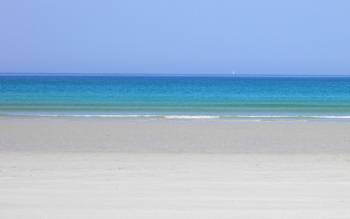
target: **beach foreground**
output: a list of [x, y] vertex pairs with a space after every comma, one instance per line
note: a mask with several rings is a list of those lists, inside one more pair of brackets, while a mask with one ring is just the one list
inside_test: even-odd
[[320, 121], [305, 122], [301, 121], [220, 121], [150, 120], [43, 118], [2, 118], [0, 125], [0, 218], [309, 218], [350, 218], [350, 138], [347, 134], [350, 124], [346, 122]]

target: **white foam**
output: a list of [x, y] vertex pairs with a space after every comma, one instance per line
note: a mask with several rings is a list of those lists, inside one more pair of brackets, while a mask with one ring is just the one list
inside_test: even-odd
[[164, 118], [169, 119], [217, 119], [221, 118], [220, 116], [216, 116], [204, 115], [167, 115], [165, 116], [164, 117]]
[[245, 118], [296, 118], [301, 116], [285, 115], [236, 115], [238, 116], [234, 116], [232, 117]]
[[[62, 116], [73, 117], [97, 117], [114, 118], [136, 118], [141, 117], [145, 118], [152, 117], [156, 117], [156, 115], [141, 115], [143, 114], [137, 115], [130, 115], [110, 114], [105, 114], [107, 115], [101, 114], [82, 114], [77, 115], [64, 115]], [[61, 116], [63, 115], [59, 115], [57, 116]]]
[[326, 119], [350, 119], [350, 116], [344, 115], [346, 116], [332, 115], [237, 115], [239, 116], [234, 116], [232, 117], [243, 118], [309, 118]]
[[61, 113], [63, 114], [58, 113], [54, 114], [55, 113], [7, 113], [1, 115], [8, 116], [22, 116], [45, 117], [74, 117], [97, 118], [151, 118], [174, 119], [233, 119], [237, 118], [242, 119], [274, 119], [272, 118], [280, 119], [284, 119], [282, 118], [289, 119], [350, 119], [350, 115], [182, 115], [170, 114], [166, 115], [160, 114], [80, 114], [69, 114]]
[[327, 115], [323, 116], [308, 116], [308, 117], [313, 118], [317, 118], [332, 119], [350, 119], [350, 116], [338, 116], [330, 115]]

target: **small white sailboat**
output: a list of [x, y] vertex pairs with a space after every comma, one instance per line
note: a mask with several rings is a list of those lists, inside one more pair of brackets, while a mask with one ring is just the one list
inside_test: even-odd
[[236, 72], [234, 71], [231, 72], [232, 76], [232, 77], [236, 77]]

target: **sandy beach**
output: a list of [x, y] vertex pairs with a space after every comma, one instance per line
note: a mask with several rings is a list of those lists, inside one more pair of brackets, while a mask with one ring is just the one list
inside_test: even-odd
[[89, 0], [83, 1], [3, 0], [0, 7], [0, 219], [350, 219], [350, 27], [350, 1], [289, 0], [285, 1], [238, 0], [216, 1], [184, 0], [166, 1]]
[[38, 118], [2, 117], [0, 121], [0, 218], [277, 218], [350, 218], [350, 134], [350, 123], [333, 121], [303, 121], [297, 120], [281, 121], [194, 120], [124, 119], [68, 118]]
[[0, 152], [15, 152], [26, 151], [31, 152], [35, 151], [44, 152], [97, 152], [152, 153], [290, 153], [332, 153], [350, 153], [350, 122], [326, 120], [321, 121], [287, 120], [258, 121], [254, 120], [212, 120], [200, 119], [196, 120], [160, 119], [130, 119], [108, 118], [46, 118], [34, 117], [30, 118], [22, 117], [1, 117], [0, 122]]

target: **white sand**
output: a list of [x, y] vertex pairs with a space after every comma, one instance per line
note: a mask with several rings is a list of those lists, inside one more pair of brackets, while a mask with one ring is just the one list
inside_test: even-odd
[[0, 218], [143, 218], [287, 218], [350, 218], [350, 156], [330, 155], [246, 155], [154, 154], [59, 153], [50, 154], [30, 153], [8, 153], [0, 155]]
[[[347, 131], [341, 131], [348, 127], [349, 123], [317, 122], [308, 123], [298, 122], [244, 122], [144, 121], [44, 119], [2, 119], [0, 125], [0, 218], [8, 219], [17, 218], [148, 218], [257, 218], [279, 219], [284, 218], [302, 219], [323, 218], [350, 218], [350, 158]], [[249, 135], [258, 137], [270, 133], [270, 138], [262, 139], [246, 149], [241, 145], [246, 141], [244, 132], [236, 132], [236, 137], [223, 138], [222, 133], [214, 130], [225, 127], [250, 129]], [[326, 137], [322, 135], [328, 128], [331, 140], [325, 141]], [[156, 131], [169, 137], [156, 137]], [[215, 144], [219, 145], [219, 149], [208, 150]], [[134, 128], [133, 137], [137, 137], [132, 145], [131, 135]], [[310, 142], [300, 143], [310, 135]], [[295, 142], [296, 148], [292, 148], [288, 141]], [[277, 144], [284, 144], [283, 150], [277, 148]], [[148, 145], [153, 141], [157, 142], [156, 146]], [[203, 128], [195, 132], [192, 128]], [[168, 148], [178, 145], [176, 150]], [[324, 146], [317, 148], [317, 143]], [[198, 134], [192, 136], [185, 133]], [[133, 147], [128, 153], [128, 147]], [[63, 146], [57, 149], [58, 144]], [[201, 142], [202, 146], [196, 144]]]
[[262, 122], [229, 120], [171, 120], [137, 119], [133, 120], [123, 119], [70, 118], [0, 118], [0, 152], [18, 151], [26, 151], [30, 152], [37, 151], [41, 152], [74, 151], [107, 152], [158, 153], [179, 153], [183, 152], [200, 153], [311, 153], [350, 153], [350, 122], [318, 121], [266, 121]]

